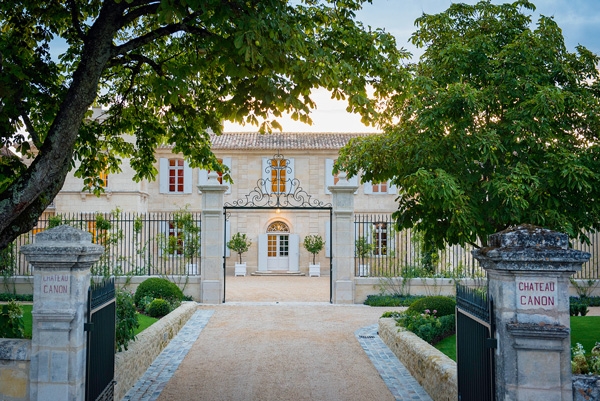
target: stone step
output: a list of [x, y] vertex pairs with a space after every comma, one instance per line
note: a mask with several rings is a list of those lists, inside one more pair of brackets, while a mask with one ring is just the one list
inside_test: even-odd
[[305, 273], [297, 271], [277, 270], [270, 270], [266, 271], [256, 271], [250, 274], [253, 276], [287, 276], [285, 277], [292, 276], [305, 276]]

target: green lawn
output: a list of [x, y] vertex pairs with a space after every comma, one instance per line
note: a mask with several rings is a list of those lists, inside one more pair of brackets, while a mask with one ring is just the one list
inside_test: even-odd
[[[26, 338], [31, 338], [32, 334], [32, 317], [31, 313], [32, 309], [32, 304], [21, 304], [24, 313], [23, 318], [25, 329], [24, 328]], [[138, 329], [134, 330], [136, 335], [144, 330], [149, 327], [159, 319], [140, 314], [137, 314], [139, 325]]]
[[[571, 346], [573, 347], [577, 343], [581, 343], [586, 351], [588, 355], [596, 342], [600, 342], [600, 316], [573, 316], [570, 318], [571, 330]], [[435, 347], [442, 352], [455, 361], [456, 361], [456, 336], [452, 335], [436, 344]]]
[[31, 339], [32, 335], [32, 317], [31, 313], [33, 304], [22, 304], [20, 305], [23, 311], [23, 319], [25, 336], [26, 338]]
[[139, 325], [139, 326], [135, 331], [135, 335], [139, 334], [141, 332], [152, 325], [154, 323], [159, 320], [159, 319], [140, 314], [138, 312], [137, 317]]

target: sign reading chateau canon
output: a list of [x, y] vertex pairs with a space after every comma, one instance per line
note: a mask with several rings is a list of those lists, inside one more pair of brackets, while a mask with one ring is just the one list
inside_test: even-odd
[[538, 278], [536, 279], [526, 278], [528, 279], [516, 277], [516, 284], [517, 309], [554, 309], [557, 304], [557, 279]]
[[44, 294], [51, 294], [66, 295], [70, 294], [70, 275], [65, 275], [53, 274], [51, 275], [46, 275], [42, 276], [42, 280], [41, 289]]

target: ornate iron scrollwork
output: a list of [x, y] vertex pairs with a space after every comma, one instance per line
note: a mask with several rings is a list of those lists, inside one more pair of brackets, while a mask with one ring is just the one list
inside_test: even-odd
[[318, 200], [308, 193], [302, 188], [298, 179], [287, 178], [292, 174], [292, 168], [289, 159], [285, 158], [279, 153], [269, 160], [265, 169], [266, 176], [271, 178], [265, 178], [257, 180], [256, 186], [244, 197], [230, 203], [225, 203], [225, 207], [244, 208], [242, 207], [253, 208], [329, 208], [333, 205]]

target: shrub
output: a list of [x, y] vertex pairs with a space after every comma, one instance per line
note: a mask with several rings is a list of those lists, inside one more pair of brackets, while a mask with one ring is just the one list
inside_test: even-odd
[[7, 304], [2, 306], [0, 317], [0, 338], [25, 338], [23, 318], [23, 311], [17, 302], [11, 300]]
[[151, 296], [147, 295], [147, 296], [142, 297], [139, 301], [137, 305], [138, 310], [143, 311], [145, 311], [146, 308], [154, 299], [156, 299]]
[[412, 303], [409, 307], [406, 312], [409, 313], [420, 314], [425, 313], [426, 310], [437, 311], [435, 316], [439, 317], [454, 314], [455, 312], [456, 302], [454, 299], [444, 296], [433, 296], [420, 299]]
[[584, 347], [578, 342], [575, 347], [572, 347], [572, 362], [571, 360], [572, 373], [577, 374], [591, 374], [596, 375], [600, 374], [600, 343], [596, 343], [596, 346], [592, 350], [590, 356], [586, 356]]
[[155, 318], [162, 317], [168, 314], [171, 310], [171, 306], [169, 302], [164, 299], [157, 298], [155, 299], [147, 305], [145, 311], [147, 315]]
[[588, 305], [584, 302], [576, 301], [578, 302], [571, 302], [570, 305], [570, 315], [573, 316], [586, 316], [589, 310], [588, 309]]
[[447, 315], [437, 318], [435, 311], [431, 312], [427, 309], [423, 314], [415, 313], [410, 313], [406, 312], [401, 314], [397, 319], [397, 324], [404, 327], [425, 341], [431, 344], [434, 344], [449, 335], [454, 334], [455, 330], [455, 315]]
[[152, 298], [160, 298], [165, 300], [175, 306], [180, 303], [184, 296], [182, 292], [177, 285], [164, 278], [153, 277], [147, 279], [140, 284], [137, 289], [134, 298], [135, 304], [139, 309], [142, 298], [148, 296]]
[[33, 300], [33, 295], [29, 294], [22, 294], [4, 293], [0, 293], [0, 302], [8, 302], [12, 300], [23, 302], [32, 302]]
[[123, 290], [116, 290], [116, 350], [118, 351], [127, 350], [129, 342], [135, 340], [135, 330], [139, 325], [137, 318], [137, 313], [132, 294]]
[[404, 296], [396, 295], [368, 295], [364, 303], [365, 305], [374, 306], [383, 306], [387, 307], [404, 306], [410, 306], [415, 300], [424, 298], [421, 296], [403, 295]]

